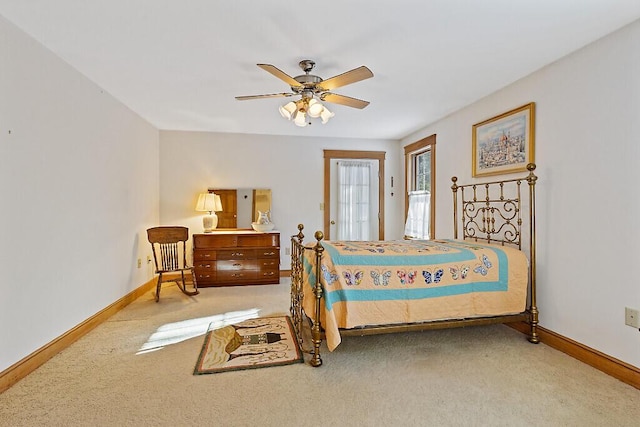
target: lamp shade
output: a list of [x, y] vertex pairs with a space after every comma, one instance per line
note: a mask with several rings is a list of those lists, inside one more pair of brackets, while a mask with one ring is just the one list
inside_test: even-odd
[[196, 206], [196, 211], [205, 212], [213, 212], [222, 211], [222, 208], [220, 196], [214, 193], [200, 193]]
[[290, 120], [292, 117], [297, 108], [295, 103], [293, 102], [289, 102], [283, 106], [279, 107], [279, 111], [282, 116], [287, 119]]
[[304, 112], [300, 111], [298, 111], [295, 117], [294, 122], [297, 126], [302, 127], [303, 127], [307, 126], [306, 117]]
[[335, 113], [334, 113], [330, 111], [324, 107], [320, 115], [322, 122], [322, 124], [326, 124], [330, 118], [334, 117]]
[[307, 110], [308, 115], [313, 118], [319, 118], [324, 109], [324, 107], [320, 102], [315, 99], [311, 99], [309, 102], [309, 106]]

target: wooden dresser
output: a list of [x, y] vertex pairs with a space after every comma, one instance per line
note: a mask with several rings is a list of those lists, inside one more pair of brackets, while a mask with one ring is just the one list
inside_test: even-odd
[[280, 234], [276, 231], [261, 233], [246, 229], [215, 230], [211, 233], [193, 235], [193, 260], [198, 287], [247, 285], [252, 284], [278, 284], [280, 276]]

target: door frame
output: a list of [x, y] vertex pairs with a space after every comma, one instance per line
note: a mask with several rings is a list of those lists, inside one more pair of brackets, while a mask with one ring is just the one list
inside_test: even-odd
[[330, 173], [331, 161], [335, 159], [369, 159], [378, 161], [378, 179], [379, 183], [378, 190], [378, 235], [379, 240], [384, 240], [384, 183], [385, 181], [384, 164], [386, 152], [382, 151], [333, 150], [325, 149], [324, 152], [324, 236], [326, 240], [330, 239], [330, 213], [331, 185]]

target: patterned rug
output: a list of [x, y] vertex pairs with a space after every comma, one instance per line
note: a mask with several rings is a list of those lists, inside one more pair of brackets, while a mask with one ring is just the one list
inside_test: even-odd
[[286, 316], [280, 317], [266, 317], [247, 320], [239, 323], [208, 331], [205, 337], [204, 343], [194, 371], [194, 375], [215, 373], [228, 371], [259, 368], [297, 363], [303, 362], [303, 356], [295, 336], [290, 318]]

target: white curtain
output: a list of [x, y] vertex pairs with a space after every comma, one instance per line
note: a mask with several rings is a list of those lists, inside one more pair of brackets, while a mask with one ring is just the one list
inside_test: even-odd
[[404, 233], [406, 237], [418, 239], [429, 239], [430, 205], [430, 192], [423, 190], [409, 192], [409, 205], [406, 224]]
[[369, 162], [355, 161], [338, 161], [338, 177], [337, 218], [338, 224], [336, 236], [338, 240], [350, 240], [365, 241], [370, 239], [370, 180], [371, 166]]

